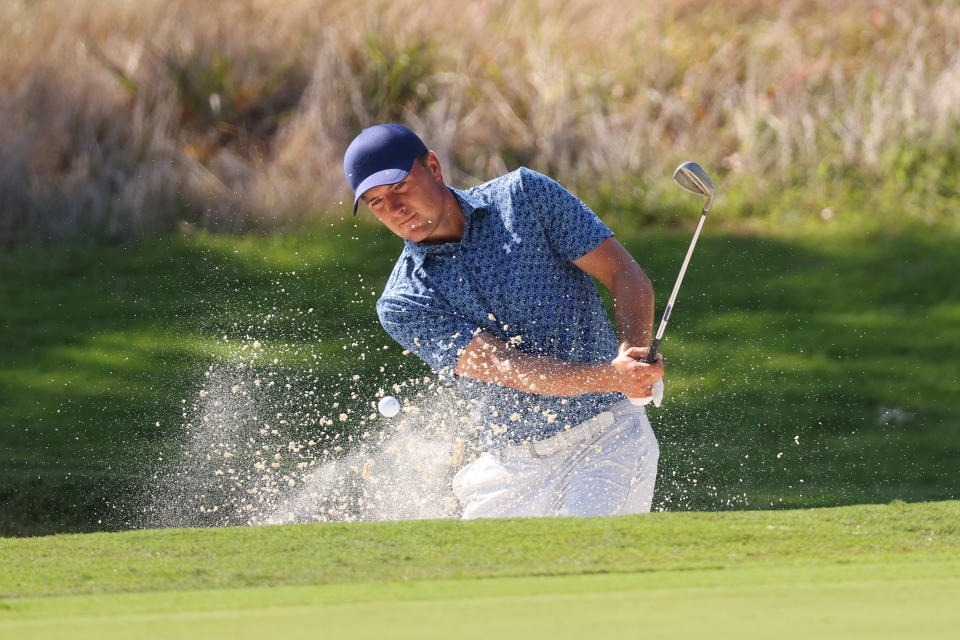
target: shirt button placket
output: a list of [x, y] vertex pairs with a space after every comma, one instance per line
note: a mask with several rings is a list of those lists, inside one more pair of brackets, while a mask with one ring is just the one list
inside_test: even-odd
[[464, 308], [470, 310], [469, 317], [474, 318], [482, 327], [490, 312], [488, 305], [482, 293], [482, 288], [477, 286], [474, 275], [471, 271], [468, 261], [462, 252], [457, 252], [454, 256], [454, 263], [456, 269], [458, 284], [461, 290], [460, 296], [464, 302]]

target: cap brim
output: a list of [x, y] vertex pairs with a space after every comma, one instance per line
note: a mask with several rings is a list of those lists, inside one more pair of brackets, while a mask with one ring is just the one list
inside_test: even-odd
[[369, 189], [380, 186], [394, 184], [403, 180], [408, 176], [409, 170], [392, 168], [380, 171], [371, 175], [361, 182], [356, 189], [353, 214], [356, 215], [361, 197]]

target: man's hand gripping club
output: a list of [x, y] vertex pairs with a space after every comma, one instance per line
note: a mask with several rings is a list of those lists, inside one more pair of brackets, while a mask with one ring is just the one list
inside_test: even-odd
[[618, 354], [612, 363], [620, 377], [622, 382], [621, 392], [629, 398], [632, 404], [642, 406], [652, 402], [657, 408], [661, 405], [664, 391], [663, 374], [664, 374], [662, 354], [657, 354], [654, 363], [649, 364], [645, 362], [650, 347], [635, 347], [623, 342], [619, 348]]

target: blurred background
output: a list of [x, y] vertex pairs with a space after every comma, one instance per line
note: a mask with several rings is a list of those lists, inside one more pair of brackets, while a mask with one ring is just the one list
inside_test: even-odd
[[[956, 498], [960, 483], [960, 436], [957, 429], [960, 304], [956, 279], [960, 169], [960, 6], [951, 1], [820, 0], [811, 2], [523, 0], [434, 3], [351, 1], [7, 0], [0, 5], [0, 290], [0, 534], [14, 535], [142, 526], [163, 456], [177, 456], [195, 417], [209, 414], [210, 376], [240, 366], [285, 377], [290, 391], [252, 412], [261, 415], [285, 404], [302, 417], [291, 439], [330, 429], [362, 433], [370, 397], [429, 372], [394, 349], [377, 325], [373, 305], [400, 246], [363, 215], [352, 220], [341, 152], [361, 127], [388, 120], [415, 128], [441, 157], [448, 183], [465, 188], [524, 165], [556, 177], [600, 213], [654, 279], [661, 302], [669, 291], [699, 206], [668, 179], [678, 162], [694, 158], [709, 171], [722, 191], [671, 325], [674, 400], [660, 417], [663, 487], [658, 507], [703, 509], [827, 505], [861, 501]], [[302, 399], [319, 393], [330, 401], [308, 411]], [[271, 355], [249, 360], [255, 341]]]
[[321, 211], [343, 212], [342, 149], [361, 127], [381, 121], [403, 121], [422, 133], [447, 163], [452, 184], [478, 183], [519, 165], [533, 166], [606, 203], [656, 209], [662, 176], [690, 154], [720, 175], [735, 214], [747, 223], [791, 217], [953, 223], [952, 195], [957, 191], [960, 11], [954, 2], [815, 1], [777, 3], [743, 0], [719, 4], [695, 0], [614, 3], [573, 0], [454, 2], [444, 11], [425, 3], [346, 1], [238, 2], [10, 1], [0, 9], [3, 32], [0, 89], [0, 244], [79, 237], [127, 239], [188, 224], [217, 229], [273, 228]]

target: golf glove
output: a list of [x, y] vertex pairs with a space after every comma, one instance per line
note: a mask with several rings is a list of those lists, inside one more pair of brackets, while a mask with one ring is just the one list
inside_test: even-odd
[[660, 407], [662, 403], [664, 391], [664, 383], [662, 377], [651, 387], [652, 395], [644, 398], [631, 398], [631, 403], [638, 406], [646, 405], [652, 402], [656, 407]]

